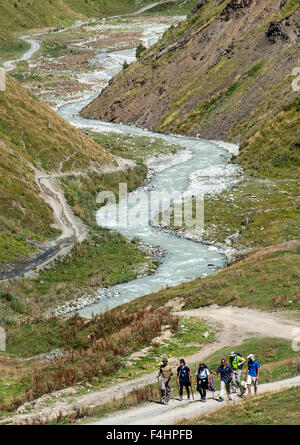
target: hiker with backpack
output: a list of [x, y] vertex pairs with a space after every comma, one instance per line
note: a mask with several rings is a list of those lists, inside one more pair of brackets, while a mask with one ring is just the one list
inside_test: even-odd
[[195, 376], [195, 390], [196, 388], [199, 393], [201, 398], [201, 401], [205, 402], [206, 400], [206, 393], [207, 389], [209, 389], [211, 383], [210, 382], [210, 373], [206, 364], [204, 363], [200, 363]]
[[240, 391], [241, 397], [244, 393], [244, 389], [241, 384], [241, 380], [243, 365], [246, 361], [241, 355], [237, 352], [232, 351], [230, 354], [230, 364], [233, 371], [232, 384], [232, 389], [233, 393], [236, 393], [238, 388]]
[[259, 362], [256, 360], [253, 354], [249, 354], [247, 357], [248, 361], [248, 367], [247, 380], [248, 392], [250, 396], [251, 394], [251, 386], [253, 383], [255, 395], [257, 395], [258, 379], [259, 381], [260, 366]]
[[228, 399], [228, 400], [232, 401], [231, 395], [231, 391], [230, 387], [232, 379], [233, 373], [233, 372], [232, 368], [228, 365], [226, 360], [222, 358], [221, 363], [216, 372], [214, 370], [210, 370], [212, 374], [216, 375], [220, 374], [221, 378], [221, 388], [219, 396], [219, 400], [220, 402], [224, 401], [225, 395], [226, 392]]
[[179, 379], [179, 384], [180, 388], [179, 393], [180, 399], [182, 402], [183, 398], [183, 387], [185, 387], [187, 394], [187, 399], [190, 400], [190, 396], [191, 376], [191, 371], [189, 367], [185, 365], [185, 360], [181, 358], [179, 367], [177, 369], [177, 384]]
[[163, 404], [168, 404], [169, 402], [170, 395], [171, 389], [171, 378], [173, 375], [173, 371], [171, 365], [168, 364], [168, 360], [167, 358], [163, 358], [163, 363], [160, 368], [157, 376], [158, 380], [158, 383], [160, 379], [160, 385], [159, 385], [161, 392], [161, 400]]

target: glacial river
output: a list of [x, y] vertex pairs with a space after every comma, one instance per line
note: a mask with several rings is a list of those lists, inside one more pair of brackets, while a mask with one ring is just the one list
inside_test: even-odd
[[[156, 272], [152, 275], [144, 276], [140, 278], [99, 291], [102, 297], [97, 303], [80, 311], [80, 315], [87, 317], [114, 307], [131, 300], [159, 290], [166, 286], [171, 286], [200, 277], [204, 277], [213, 274], [219, 269], [226, 265], [226, 257], [219, 251], [207, 245], [184, 239], [151, 226], [151, 221], [157, 214], [157, 209], [141, 206], [141, 202], [151, 202], [152, 192], [176, 192], [177, 197], [183, 194], [189, 196], [204, 193], [221, 191], [235, 183], [239, 168], [230, 164], [231, 155], [229, 150], [237, 148], [228, 144], [228, 149], [224, 146], [214, 142], [193, 138], [160, 134], [132, 126], [85, 119], [79, 116], [80, 111], [99, 94], [62, 106], [59, 110], [59, 114], [75, 126], [103, 133], [112, 132], [137, 136], [145, 136], [161, 139], [169, 143], [181, 146], [185, 151], [181, 151], [170, 161], [170, 157], [162, 158], [160, 168], [152, 177], [149, 183], [144, 187], [121, 199], [118, 205], [103, 206], [97, 213], [97, 221], [100, 226], [119, 232], [129, 238], [138, 237], [142, 242], [155, 246], [159, 246], [166, 252]], [[135, 60], [135, 50], [123, 50], [110, 53], [101, 51], [94, 63], [99, 64], [99, 70], [91, 74], [98, 79], [102, 79], [104, 84], [122, 69], [123, 61], [131, 62]], [[154, 43], [167, 28], [159, 24], [144, 31], [143, 43], [149, 46]], [[141, 216], [137, 218], [129, 217], [129, 224], [127, 220], [127, 214], [132, 215], [137, 214]], [[116, 213], [121, 214], [121, 218], [113, 218]], [[126, 205], [127, 213], [123, 213]]]

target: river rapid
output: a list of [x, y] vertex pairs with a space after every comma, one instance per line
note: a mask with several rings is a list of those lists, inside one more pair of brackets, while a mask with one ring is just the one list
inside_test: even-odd
[[[184, 195], [185, 199], [193, 196], [200, 197], [207, 193], [218, 193], [235, 184], [241, 171], [239, 167], [230, 164], [232, 154], [237, 154], [238, 147], [234, 145], [174, 135], [167, 135], [153, 132], [132, 126], [85, 119], [80, 116], [80, 111], [98, 95], [99, 91], [89, 97], [64, 105], [57, 110], [59, 114], [77, 128], [88, 129], [101, 133], [113, 132], [135, 136], [146, 136], [163, 140], [169, 143], [178, 145], [183, 148], [175, 155], [163, 156], [156, 160], [151, 160], [155, 172], [147, 184], [128, 196], [124, 196], [117, 205], [103, 206], [97, 213], [97, 221], [100, 226], [116, 231], [129, 238], [139, 238], [143, 243], [163, 248], [165, 254], [156, 272], [152, 275], [143, 276], [132, 281], [114, 286], [108, 289], [99, 289], [99, 300], [94, 304], [79, 310], [81, 316], [88, 317], [140, 297], [159, 290], [166, 286], [173, 286], [183, 282], [211, 275], [226, 265], [226, 256], [216, 247], [182, 238], [152, 226], [151, 222], [157, 216], [158, 210], [153, 203], [153, 193], [172, 193], [177, 199]], [[131, 62], [135, 61], [135, 49], [109, 52], [101, 50], [93, 62], [100, 69], [88, 75], [102, 81], [104, 88], [108, 81], [121, 70], [124, 61]], [[142, 40], [146, 47], [154, 44], [166, 29], [166, 25], [159, 24], [150, 26], [144, 30]], [[94, 80], [90, 76], [88, 81]]]

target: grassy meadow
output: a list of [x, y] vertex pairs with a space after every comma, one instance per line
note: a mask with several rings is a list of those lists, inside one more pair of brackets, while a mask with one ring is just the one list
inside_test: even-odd
[[246, 398], [242, 403], [236, 404], [234, 403], [221, 408], [214, 412], [207, 415], [182, 420], [179, 424], [182, 425], [267, 425], [299, 425], [300, 419], [299, 407], [300, 391], [300, 387], [291, 389], [287, 389], [280, 391], [259, 396], [255, 398]]

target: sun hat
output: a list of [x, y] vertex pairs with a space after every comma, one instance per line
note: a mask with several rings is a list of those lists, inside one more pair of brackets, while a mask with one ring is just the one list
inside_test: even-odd
[[162, 361], [164, 362], [168, 362], [168, 360], [165, 356]]
[[249, 354], [247, 357], [247, 359], [252, 359], [250, 358], [254, 359], [254, 355], [253, 354]]

